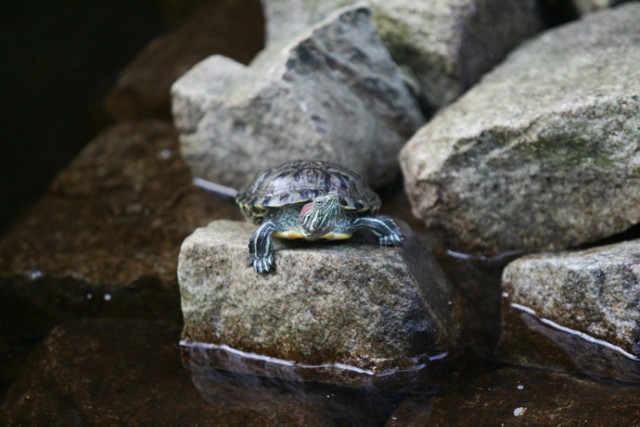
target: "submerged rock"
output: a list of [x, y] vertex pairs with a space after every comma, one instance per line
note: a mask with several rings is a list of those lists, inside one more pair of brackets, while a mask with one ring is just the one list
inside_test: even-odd
[[78, 316], [132, 316], [140, 318], [180, 318], [179, 299], [175, 272], [180, 243], [192, 230], [214, 218], [241, 218], [240, 214], [232, 202], [218, 200], [194, 187], [187, 167], [180, 157], [176, 133], [168, 124], [158, 121], [122, 123], [107, 130], [94, 139], [55, 180], [47, 193], [22, 220], [15, 225], [0, 242], [0, 332], [8, 337], [21, 339], [38, 337], [61, 320]]
[[419, 375], [441, 365], [440, 359], [454, 352], [459, 334], [457, 299], [434, 259], [422, 246], [420, 241], [407, 227], [403, 230], [407, 236], [404, 246], [396, 248], [379, 247], [373, 238], [358, 236], [342, 243], [316, 243], [276, 240], [276, 273], [266, 275], [257, 273], [247, 265], [247, 241], [256, 226], [246, 223], [220, 220], [199, 229], [184, 242], [180, 254], [178, 269], [184, 321], [183, 344], [231, 351], [231, 356], [243, 355], [246, 363], [233, 365], [249, 371], [269, 375], [268, 368], [262, 369], [269, 359], [277, 369], [276, 375], [350, 385], [391, 382], [393, 372], [414, 371]]
[[402, 150], [400, 158], [414, 212], [429, 226], [446, 229], [452, 235], [452, 244], [459, 250], [492, 254], [514, 249], [563, 248], [599, 239], [622, 231], [640, 221], [640, 178], [638, 140], [640, 125], [640, 25], [640, 4], [633, 4], [592, 14], [579, 21], [550, 31], [520, 48], [464, 96], [421, 129]]
[[56, 328], [30, 356], [21, 378], [13, 385], [0, 409], [0, 419], [7, 425], [287, 425], [324, 426], [336, 423], [343, 425], [381, 425], [391, 410], [390, 403], [379, 397], [337, 388], [311, 388], [291, 383], [281, 383], [216, 371], [189, 371], [182, 366], [180, 351], [176, 345], [179, 335], [178, 325], [148, 321], [116, 320], [86, 320], [68, 322]]
[[520, 365], [557, 369], [640, 383], [640, 239], [581, 251], [532, 255], [521, 258], [508, 265], [503, 274], [503, 288], [504, 294], [502, 334], [497, 353], [502, 360]]
[[405, 86], [398, 69], [377, 36], [369, 18], [370, 11], [363, 7], [354, 7], [337, 12], [302, 34], [282, 49], [274, 48], [265, 53], [249, 68], [223, 56], [213, 56], [197, 65], [172, 86], [174, 119], [180, 135], [182, 153], [196, 176], [238, 188], [264, 169], [294, 159], [314, 159], [335, 161], [361, 173], [373, 187], [391, 182], [399, 173], [396, 157], [402, 145], [424, 121], [414, 100]]
[[613, 384], [601, 383], [574, 378], [562, 374], [522, 369], [506, 368], [481, 376], [457, 389], [435, 397], [409, 398], [402, 403], [387, 422], [386, 426], [427, 426], [477, 425], [488, 426], [514, 425], [533, 426], [614, 425], [636, 425], [640, 419], [640, 388]]
[[[536, 33], [542, 27], [535, 0], [513, 0], [506, 2], [495, 0], [441, 0], [422, 2], [407, 0], [370, 0], [379, 34], [395, 61], [410, 72], [409, 80], [414, 81], [422, 102], [427, 110], [435, 110], [452, 102], [479, 79], [487, 71], [501, 60], [508, 51], [521, 41]], [[323, 19], [336, 8], [357, 2], [357, 0], [304, 1], [294, 0], [262, 0], [266, 18], [268, 44], [276, 44], [295, 36], [311, 25]]]

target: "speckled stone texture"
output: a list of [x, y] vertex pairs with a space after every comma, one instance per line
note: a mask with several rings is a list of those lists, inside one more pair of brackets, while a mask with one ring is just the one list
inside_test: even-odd
[[502, 284], [504, 295], [502, 333], [498, 353], [502, 360], [526, 366], [546, 367], [584, 373], [627, 381], [640, 382], [640, 239], [581, 251], [531, 255], [513, 261], [504, 271]]
[[588, 15], [581, 20], [550, 31], [520, 48], [465, 95], [422, 128], [403, 149], [400, 156], [407, 189], [414, 211], [428, 226], [447, 230], [457, 250], [489, 254], [516, 249], [559, 249], [597, 240], [624, 230], [640, 221], [640, 66], [640, 4], [635, 3]]
[[[452, 102], [479, 79], [482, 75], [504, 58], [505, 54], [521, 41], [535, 34], [542, 27], [536, 4], [534, 0], [439, 0], [422, 1], [404, 0], [370, 0], [374, 14], [374, 20], [381, 38], [389, 50], [394, 60], [408, 72], [408, 79], [414, 84], [422, 104], [426, 111], [436, 110]], [[339, 7], [357, 2], [352, 0], [262, 0], [267, 26], [267, 44], [277, 44], [298, 34], [307, 26], [317, 22]]]
[[435, 397], [407, 398], [392, 415], [387, 422], [387, 427], [414, 426], [464, 426], [468, 425], [487, 426], [573, 426], [578, 425], [609, 426], [636, 426], [640, 417], [640, 388], [615, 384], [599, 383], [571, 377], [563, 374], [524, 369], [505, 368], [483, 375], [453, 390]]
[[239, 189], [263, 169], [294, 159], [310, 159], [331, 160], [349, 167], [364, 176], [372, 187], [388, 183], [400, 176], [396, 157], [401, 147], [424, 121], [417, 105], [404, 83], [398, 69], [370, 23], [370, 11], [363, 6], [338, 11], [285, 46], [271, 49], [263, 53], [249, 68], [223, 56], [213, 56], [197, 65], [172, 86], [174, 122], [180, 133], [181, 151], [196, 176]]
[[[369, 382], [372, 376], [399, 369], [415, 369], [431, 357], [455, 350], [459, 334], [457, 298], [434, 259], [408, 227], [402, 226], [407, 238], [404, 247], [379, 247], [374, 238], [364, 235], [339, 243], [316, 243], [276, 240], [276, 273], [260, 275], [247, 265], [247, 242], [255, 226], [248, 223], [220, 220], [199, 229], [184, 242], [180, 254], [178, 269], [184, 321], [183, 342], [190, 345], [200, 343], [231, 347], [236, 350], [317, 367], [316, 371], [326, 371], [313, 379], [351, 385], [358, 382]], [[371, 372], [356, 378], [351, 374], [359, 369]], [[356, 369], [340, 369], [340, 363]]]

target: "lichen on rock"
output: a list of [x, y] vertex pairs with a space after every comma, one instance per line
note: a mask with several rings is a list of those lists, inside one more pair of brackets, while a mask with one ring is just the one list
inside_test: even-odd
[[521, 47], [465, 95], [422, 128], [402, 150], [400, 157], [408, 193], [415, 213], [429, 226], [448, 230], [455, 248], [487, 255], [512, 250], [559, 249], [594, 241], [621, 232], [640, 221], [640, 154], [638, 148], [640, 121], [640, 48], [638, 44], [640, 9], [637, 3], [595, 13], [579, 21], [551, 30]]

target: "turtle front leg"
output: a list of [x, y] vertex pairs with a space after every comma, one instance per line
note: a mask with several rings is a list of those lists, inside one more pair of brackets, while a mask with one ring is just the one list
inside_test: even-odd
[[362, 230], [370, 230], [378, 239], [381, 246], [397, 246], [402, 244], [404, 240], [404, 236], [400, 228], [392, 219], [383, 217], [362, 217], [355, 219], [353, 225], [355, 229]]
[[274, 247], [271, 235], [276, 231], [276, 225], [272, 222], [269, 221], [262, 224], [252, 235], [249, 241], [249, 255], [248, 264], [254, 267], [255, 271], [259, 273], [267, 273], [273, 270], [275, 263]]

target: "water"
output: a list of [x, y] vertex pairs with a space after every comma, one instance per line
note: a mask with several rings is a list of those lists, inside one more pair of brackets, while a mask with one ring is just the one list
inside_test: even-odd
[[[120, 319], [71, 320], [62, 324], [34, 350], [34, 341], [20, 341], [17, 328], [13, 337], [0, 342], [4, 392], [13, 380], [0, 414], [12, 424], [46, 424], [51, 420], [82, 420], [83, 424], [99, 424], [108, 421], [125, 424], [157, 422], [165, 424], [374, 426], [379, 425], [498, 425], [519, 420], [542, 420], [540, 425], [554, 425], [542, 414], [554, 414], [576, 422], [583, 414], [592, 425], [607, 421], [620, 425], [632, 425], [639, 408], [640, 387], [543, 371], [509, 367], [495, 361], [492, 351], [498, 339], [502, 295], [499, 286], [500, 271], [508, 259], [477, 259], [448, 254], [436, 238], [431, 243], [444, 268], [464, 294], [466, 309], [465, 358], [453, 360], [444, 355], [435, 355], [429, 363], [410, 372], [389, 373], [397, 381], [374, 381], [370, 373], [352, 369], [350, 374], [361, 379], [349, 387], [313, 382], [313, 370], [349, 368], [341, 366], [308, 367], [225, 348], [179, 345], [182, 322]], [[575, 367], [584, 362], [606, 367], [611, 360], [626, 372], [638, 372], [637, 358], [544, 321], [528, 310], [515, 307], [512, 314], [522, 319], [524, 331], [533, 331], [554, 341]], [[123, 296], [104, 301], [108, 293], [93, 292], [89, 300], [84, 289], [81, 298], [86, 304], [119, 304]], [[446, 367], [434, 381], [430, 368], [444, 362]], [[532, 352], [534, 347], [523, 332], [522, 344]]]

